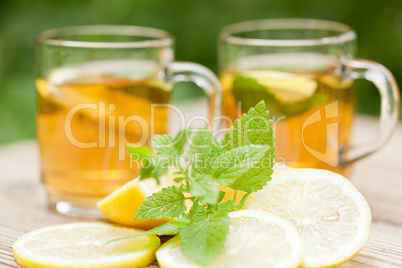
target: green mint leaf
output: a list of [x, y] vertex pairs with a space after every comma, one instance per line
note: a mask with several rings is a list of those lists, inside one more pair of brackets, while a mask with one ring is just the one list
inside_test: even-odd
[[159, 235], [157, 236], [166, 235], [174, 235], [178, 234], [183, 227], [186, 226], [186, 223], [182, 222], [168, 222], [166, 223], [161, 225], [154, 228], [143, 233], [140, 234], [143, 235]]
[[187, 144], [191, 131], [190, 129], [184, 129], [180, 131], [179, 132], [175, 137], [174, 140], [174, 147], [177, 154], [177, 155], [181, 155], [183, 154], [185, 149], [185, 145]]
[[230, 149], [232, 150], [223, 152], [217, 159], [217, 163], [213, 175], [218, 183], [223, 186], [228, 186], [232, 188], [233, 184], [237, 185], [242, 176], [248, 172], [261, 162], [269, 148], [269, 146], [253, 145], [249, 145]]
[[273, 172], [274, 161], [275, 157], [275, 147], [269, 147], [269, 149], [259, 163], [242, 175], [242, 177], [235, 183], [230, 186], [233, 189], [242, 191], [247, 192], [255, 192], [263, 189], [271, 179], [270, 175], [271, 176]]
[[217, 158], [222, 152], [222, 147], [213, 135], [211, 131], [206, 129], [199, 129], [195, 134], [190, 145], [189, 156], [191, 162], [192, 168], [192, 176], [196, 176], [202, 174], [211, 174], [213, 170], [213, 167], [210, 162]]
[[192, 219], [191, 218], [197, 210], [201, 205], [199, 203], [198, 199], [195, 199], [192, 206], [187, 214], [185, 214], [183, 218], [186, 218], [188, 220]]
[[185, 202], [185, 198], [183, 194], [177, 186], [171, 186], [164, 188], [160, 191], [149, 196], [142, 204], [135, 215], [135, 219], [150, 220], [154, 219], [169, 218], [177, 218], [184, 214], [186, 209]]
[[171, 155], [176, 152], [175, 148], [174, 147], [174, 139], [172, 136], [168, 135], [154, 135], [153, 141], [154, 143], [154, 150], [160, 155], [164, 155], [168, 156]]
[[142, 159], [142, 167], [140, 171], [140, 180], [143, 180], [148, 178], [152, 178], [156, 179], [156, 180], [159, 185], [160, 178], [168, 172], [168, 167], [170, 163], [170, 159], [165, 156], [155, 155]]
[[116, 238], [105, 243], [107, 244], [124, 240], [126, 240], [137, 237], [141, 236], [156, 235], [160, 236], [163, 235], [177, 235], [180, 231], [186, 224], [187, 223], [179, 222], [170, 222], [163, 224], [145, 232], [134, 235]]
[[240, 119], [236, 119], [234, 126], [231, 127], [230, 132], [225, 133], [225, 138], [221, 142], [224, 150], [229, 150], [233, 148], [239, 147], [252, 144], [257, 145], [266, 145], [273, 146], [275, 142], [275, 138], [273, 136], [272, 120], [269, 117], [269, 111], [267, 111], [264, 101], [261, 101], [254, 107], [249, 110], [247, 114], [243, 114]]
[[184, 193], [190, 193], [189, 188], [190, 185], [181, 184], [179, 188], [180, 188], [180, 192], [181, 191]]
[[140, 181], [149, 178], [155, 178], [159, 184], [160, 177], [166, 174], [168, 170], [168, 167], [171, 161], [167, 156], [154, 155], [152, 151], [148, 148], [143, 146], [139, 146], [135, 144], [131, 144], [126, 146], [131, 158], [138, 161], [142, 161], [142, 167], [140, 171]]
[[230, 132], [226, 133], [225, 137], [222, 141], [222, 145], [225, 151], [235, 148], [248, 145], [264, 145], [269, 147], [261, 161], [242, 175], [242, 177], [229, 187], [234, 188], [232, 189], [248, 192], [254, 192], [262, 189], [271, 178], [270, 177], [273, 172], [273, 162], [275, 158], [275, 146], [274, 148], [275, 139], [273, 136], [272, 122], [269, 118], [269, 113], [266, 109], [264, 101], [260, 101], [257, 105], [249, 110], [247, 114], [243, 114], [240, 119], [235, 121], [235, 125], [231, 127]]
[[234, 200], [228, 200], [224, 202], [219, 204], [216, 212], [216, 216], [221, 216], [226, 215], [230, 212], [235, 210], [236, 208], [236, 206]]
[[173, 179], [175, 180], [174, 181], [178, 183], [182, 182], [184, 179], [183, 177], [177, 177]]
[[221, 203], [224, 198], [226, 194], [226, 192], [225, 191], [221, 191], [220, 189], [219, 193], [218, 202], [216, 203]]
[[252, 193], [250, 192], [246, 194], [242, 197], [242, 198], [238, 205], [236, 206], [236, 210], [238, 210], [242, 208], [245, 204], [247, 200]]
[[210, 211], [205, 205], [199, 203], [198, 199], [196, 199], [193, 204], [193, 205], [187, 214], [183, 217], [178, 220], [185, 218], [188, 222], [194, 222], [203, 221], [207, 219], [211, 212]]
[[225, 216], [215, 217], [208, 221], [203, 221], [192, 223], [183, 227], [179, 234], [181, 242], [181, 247], [184, 254], [196, 262], [204, 266], [208, 264], [220, 253], [224, 246], [226, 241], [226, 237], [229, 231], [230, 219], [226, 214]]
[[191, 222], [190, 221], [186, 216], [182, 216], [184, 217], [178, 218], [178, 222], [187, 224]]
[[194, 211], [190, 219], [190, 222], [195, 222], [204, 221], [208, 218], [211, 213], [211, 211], [207, 208], [203, 206], [198, 206]]
[[213, 205], [217, 204], [219, 196], [219, 191], [214, 179], [211, 175], [205, 174], [197, 177], [191, 181], [190, 190], [191, 194], [196, 197], [198, 197], [201, 202], [205, 202]]
[[169, 156], [173, 157], [175, 156], [179, 156], [183, 153], [188, 139], [191, 132], [189, 129], [185, 129], [180, 131], [179, 132], [174, 138], [172, 136], [168, 135], [154, 135], [154, 139], [153, 140], [154, 144], [154, 148], [157, 153], [161, 155]]
[[147, 147], [134, 144], [129, 144], [125, 146], [130, 155], [132, 159], [140, 161], [145, 158], [148, 157], [152, 156], [153, 154], [152, 150]]

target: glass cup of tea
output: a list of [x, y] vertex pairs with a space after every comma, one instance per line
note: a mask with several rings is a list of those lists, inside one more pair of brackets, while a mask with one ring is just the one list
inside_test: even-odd
[[218, 78], [206, 68], [192, 62], [174, 62], [173, 39], [169, 33], [158, 29], [132, 26], [79, 26], [44, 31], [37, 36], [36, 41], [37, 136], [39, 144], [41, 160], [41, 177], [47, 191], [50, 206], [61, 213], [90, 216], [99, 214], [95, 208], [96, 202], [138, 175], [138, 169], [132, 162], [125, 148], [128, 143], [150, 146], [152, 134], [167, 134], [169, 125], [169, 106], [171, 99], [172, 84], [179, 81], [193, 81], [204, 89], [209, 99], [209, 118], [220, 114], [221, 90]]
[[[383, 66], [374, 62], [354, 58], [356, 51], [356, 33], [348, 26], [337, 22], [309, 19], [270, 19], [272, 20], [250, 21], [227, 26], [221, 30], [219, 48], [219, 63], [221, 82], [223, 89], [223, 114], [232, 120], [236, 119], [259, 101], [264, 100], [274, 122], [276, 137], [277, 157], [276, 161], [291, 167], [320, 168], [331, 170], [349, 177], [351, 164], [379, 149], [390, 137], [396, 125], [399, 111], [399, 92], [394, 76]], [[351, 142], [352, 127], [355, 109], [354, 96], [354, 79], [366, 79], [375, 84], [381, 94], [381, 112], [377, 136], [363, 144], [355, 144]]]

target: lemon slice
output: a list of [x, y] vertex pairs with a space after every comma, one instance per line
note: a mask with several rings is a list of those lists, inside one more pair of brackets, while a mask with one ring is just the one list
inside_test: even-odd
[[15, 261], [24, 267], [45, 267], [49, 268], [68, 267], [78, 267], [82, 268], [93, 267], [142, 267], [152, 263], [155, 259], [155, 253], [160, 244], [159, 238], [153, 235], [137, 237], [119, 242], [105, 244], [107, 241], [119, 237], [137, 234], [144, 231], [140, 230], [118, 227], [110, 224], [100, 223], [74, 223], [46, 227], [25, 234], [14, 243], [13, 248]]
[[323, 75], [320, 79], [321, 83], [333, 89], [340, 89], [342, 90], [349, 89], [353, 86], [354, 82], [352, 79], [346, 79], [332, 75]]
[[[127, 183], [97, 203], [97, 206], [99, 210], [106, 218], [115, 223], [126, 226], [139, 228], [148, 230], [165, 223], [169, 221], [175, 221], [175, 219], [143, 220], [135, 220], [134, 218], [138, 209], [148, 196], [159, 191], [163, 188], [173, 185], [179, 186], [180, 184], [175, 182], [172, 175], [173, 170], [160, 179], [160, 184], [158, 185], [154, 179], [147, 179], [141, 181], [137, 178]], [[219, 189], [227, 192], [223, 200], [225, 201], [233, 198], [234, 190], [230, 189], [229, 187], [219, 186]], [[236, 198], [236, 203], [240, 203], [239, 202], [245, 193], [239, 192]], [[189, 200], [186, 200], [186, 207], [189, 209], [193, 203]]]
[[272, 93], [274, 93], [277, 99], [286, 102], [293, 102], [298, 101], [309, 98], [313, 96], [318, 86], [317, 82], [311, 79], [305, 75], [301, 75], [284, 72], [268, 70], [251, 70], [243, 73], [244, 76], [249, 77], [255, 79], [259, 83], [268, 87], [268, 90]]
[[291, 169], [274, 173], [272, 179], [264, 189], [256, 193], [245, 207], [249, 209], [257, 209], [273, 213], [288, 220], [294, 224], [304, 240], [306, 251], [302, 264], [303, 267], [331, 267], [339, 265], [352, 258], [362, 248], [368, 237], [371, 220], [370, 208], [367, 202], [350, 181], [340, 175], [326, 170], [310, 169]]
[[147, 220], [135, 220], [134, 218], [138, 209], [146, 198], [154, 193], [159, 191], [163, 188], [171, 185], [175, 185], [175, 183], [172, 176], [166, 175], [161, 178], [159, 186], [154, 179], [148, 179], [141, 181], [137, 178], [127, 183], [97, 203], [98, 208], [106, 218], [113, 222], [121, 225], [146, 229], [150, 229], [172, 220], [173, 219]]
[[[300, 237], [297, 231], [291, 223], [272, 214], [253, 210], [243, 210], [230, 213], [231, 223], [229, 232], [225, 246], [221, 253], [206, 267], [213, 268], [220, 268], [225, 267], [238, 268], [251, 267], [256, 268], [269, 267], [273, 268], [280, 267], [285, 268], [298, 267], [302, 259], [303, 251], [303, 245]], [[200, 268], [204, 266], [196, 264], [185, 256], [181, 251], [179, 238], [175, 237], [160, 248], [156, 254], [159, 265], [164, 268]]]

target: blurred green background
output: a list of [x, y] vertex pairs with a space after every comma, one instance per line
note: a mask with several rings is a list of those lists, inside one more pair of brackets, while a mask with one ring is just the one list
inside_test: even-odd
[[[304, 18], [316, 18], [339, 21], [351, 25], [358, 33], [358, 57], [377, 61], [388, 67], [395, 76], [400, 85], [402, 84], [402, 0], [373, 1], [369, 0], [351, 0], [347, 1], [337, 0], [233, 0], [0, 0], [0, 143], [35, 137], [35, 123], [34, 112], [35, 108], [33, 54], [33, 39], [36, 34], [45, 29], [64, 26], [90, 24], [123, 24], [149, 26], [164, 29], [172, 33], [176, 38], [176, 59], [181, 60], [198, 62], [216, 71], [216, 38], [221, 27], [231, 23], [254, 19], [297, 17]], [[357, 94], [358, 112], [375, 115], [379, 112], [379, 95], [373, 85], [365, 81], [358, 81], [357, 86]], [[191, 93], [180, 98], [191, 97]]]

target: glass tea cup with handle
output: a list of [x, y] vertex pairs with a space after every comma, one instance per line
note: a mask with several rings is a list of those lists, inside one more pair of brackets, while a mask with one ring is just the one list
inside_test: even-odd
[[162, 30], [135, 26], [94, 26], [71, 27], [48, 30], [39, 34], [36, 39], [37, 134], [41, 159], [41, 177], [46, 188], [50, 205], [62, 214], [97, 215], [96, 202], [138, 175], [138, 167], [131, 162], [125, 147], [129, 142], [150, 146], [152, 134], [167, 134], [169, 125], [169, 111], [172, 85], [179, 81], [192, 81], [202, 87], [209, 98], [209, 117], [218, 116], [220, 111], [221, 91], [219, 81], [211, 71], [204, 67], [195, 63], [174, 61], [173, 40], [170, 34]]
[[[292, 167], [319, 168], [331, 170], [349, 177], [351, 164], [379, 149], [390, 138], [396, 125], [399, 112], [399, 93], [397, 84], [390, 71], [378, 63], [354, 58], [356, 51], [356, 33], [348, 26], [337, 22], [309, 19], [272, 19], [270, 20], [250, 21], [227, 26], [221, 31], [219, 43], [219, 62], [221, 81], [223, 88], [223, 115], [233, 121], [262, 99], [266, 102], [275, 126], [277, 161]], [[373, 139], [359, 145], [352, 143], [351, 138], [355, 108], [354, 97], [354, 79], [366, 79], [375, 84], [381, 94], [381, 112], [379, 122], [378, 135]]]

